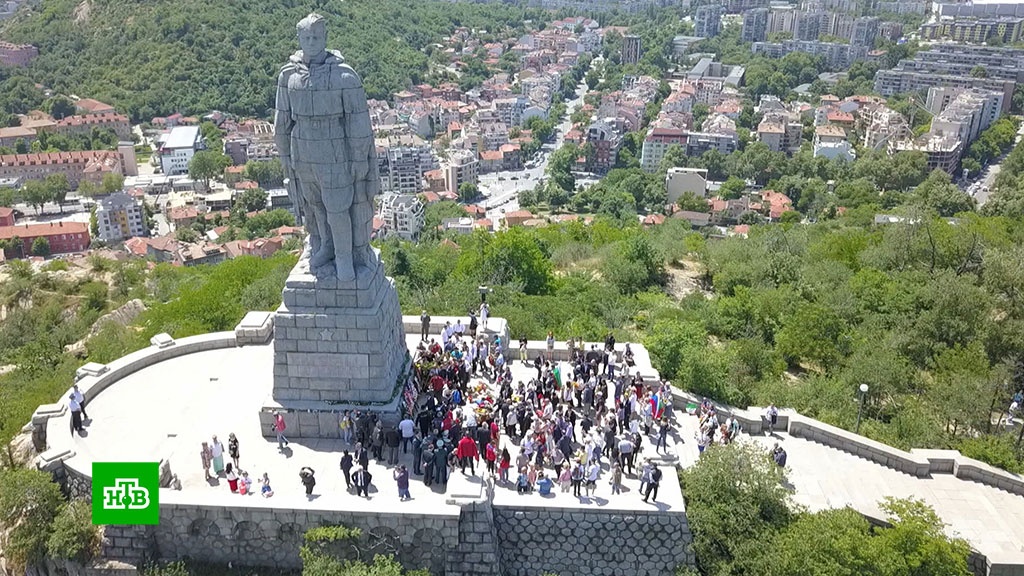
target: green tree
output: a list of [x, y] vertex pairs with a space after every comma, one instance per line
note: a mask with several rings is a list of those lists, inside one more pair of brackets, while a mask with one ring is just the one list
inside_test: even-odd
[[458, 189], [458, 196], [461, 201], [467, 203], [471, 202], [479, 196], [479, 189], [475, 183], [467, 182], [463, 182]]
[[578, 147], [572, 144], [564, 144], [562, 147], [552, 153], [547, 168], [547, 172], [553, 183], [567, 192], [573, 192], [575, 185], [575, 180], [571, 172], [579, 155]]
[[738, 199], [747, 188], [747, 184], [745, 180], [731, 175], [720, 187], [720, 195], [726, 199]]
[[54, 519], [52, 530], [47, 542], [47, 549], [49, 558], [73, 560], [85, 564], [99, 553], [101, 542], [101, 538], [98, 527], [92, 523], [91, 506], [89, 502], [81, 499], [74, 499], [64, 506]]
[[104, 175], [100, 188], [103, 194], [111, 194], [122, 190], [124, 186], [124, 176], [116, 173], [109, 173]]
[[269, 161], [250, 161], [245, 164], [244, 178], [255, 181], [264, 189], [282, 185], [284, 176], [282, 165], [278, 159], [274, 159]]
[[37, 208], [37, 212], [41, 213], [45, 203], [52, 201], [51, 191], [44, 181], [36, 180], [29, 180], [24, 183], [21, 194], [25, 202]]
[[680, 473], [684, 493], [687, 498], [687, 515], [694, 528], [694, 549], [699, 567], [704, 574], [762, 574], [759, 560], [766, 543], [789, 524], [793, 517], [789, 495], [782, 482], [785, 478], [784, 470], [773, 463], [767, 454], [752, 444], [734, 443], [723, 447], [716, 446], [704, 452], [696, 464]]
[[192, 227], [180, 227], [175, 230], [175, 238], [180, 241], [190, 243], [197, 242], [199, 239], [199, 235]]
[[189, 164], [188, 170], [191, 178], [204, 183], [204, 187], [208, 189], [210, 180], [219, 177], [223, 174], [225, 168], [230, 165], [230, 159], [222, 153], [215, 150], [202, 150], [195, 153]]
[[46, 176], [44, 183], [49, 197], [53, 202], [57, 203], [61, 213], [63, 213], [63, 204], [67, 195], [71, 188], [66, 175], [62, 173], [54, 173]]
[[845, 350], [846, 323], [833, 311], [820, 305], [804, 304], [792, 315], [784, 320], [783, 326], [776, 338], [778, 349], [791, 365], [803, 361], [811, 362], [825, 371], [832, 366]]
[[632, 234], [626, 239], [614, 246], [611, 256], [606, 259], [602, 272], [608, 279], [622, 294], [631, 295], [653, 286], [659, 286], [665, 282], [664, 256], [657, 251], [646, 234], [637, 232]]
[[52, 525], [61, 509], [63, 501], [59, 486], [53, 482], [49, 474], [38, 470], [18, 469], [0, 469], [0, 527], [8, 530], [4, 553], [7, 560], [13, 569], [22, 571], [43, 561], [47, 552], [47, 545]]
[[44, 257], [49, 256], [50, 252], [50, 245], [48, 239], [44, 237], [37, 237], [32, 244], [31, 250], [33, 255]]
[[939, 170], [934, 170], [915, 190], [913, 196], [914, 202], [932, 210], [943, 216], [953, 216], [962, 212], [974, 211], [975, 203], [973, 198], [961, 190], [951, 182], [950, 176], [946, 172]]
[[236, 205], [240, 206], [243, 211], [247, 212], [255, 212], [267, 209], [268, 193], [259, 188], [244, 190], [236, 201]]

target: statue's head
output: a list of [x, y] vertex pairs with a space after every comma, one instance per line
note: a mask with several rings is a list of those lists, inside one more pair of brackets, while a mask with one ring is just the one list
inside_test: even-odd
[[297, 23], [296, 29], [299, 42], [305, 56], [310, 57], [315, 56], [323, 52], [326, 48], [326, 20], [322, 15], [315, 13], [311, 13]]

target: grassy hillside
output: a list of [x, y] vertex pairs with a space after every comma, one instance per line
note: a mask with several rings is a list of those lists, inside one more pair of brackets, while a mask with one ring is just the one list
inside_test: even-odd
[[[297, 47], [293, 25], [311, 9], [313, 3], [279, 0], [43, 0], [4, 24], [0, 39], [37, 45], [41, 54], [27, 72], [32, 79], [59, 91], [111, 102], [138, 120], [175, 112], [198, 113], [218, 109], [234, 113], [262, 115], [271, 107], [277, 69]], [[329, 17], [329, 46], [340, 51], [364, 77], [370, 97], [380, 98], [424, 78], [433, 44], [460, 25], [496, 31], [506, 26], [521, 27], [525, 13], [522, 8], [491, 4], [457, 4], [412, 0], [327, 0], [319, 11]]]

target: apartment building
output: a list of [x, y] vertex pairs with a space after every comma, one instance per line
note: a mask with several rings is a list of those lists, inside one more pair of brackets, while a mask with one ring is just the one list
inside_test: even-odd
[[423, 174], [438, 167], [430, 144], [415, 134], [406, 133], [404, 134], [393, 134], [375, 140], [378, 163], [378, 171], [382, 191], [400, 194], [416, 194], [422, 191]]
[[988, 90], [939, 87], [929, 88], [927, 107], [935, 115], [932, 120], [931, 130], [956, 134], [964, 143], [965, 149], [986, 129], [999, 118], [1003, 103], [1002, 93]]
[[163, 173], [168, 176], [188, 173], [188, 167], [189, 163], [196, 152], [205, 148], [203, 140], [198, 126], [176, 126], [168, 133], [162, 135], [162, 140], [158, 152]]
[[147, 235], [142, 201], [134, 198], [123, 192], [117, 192], [100, 199], [97, 204], [96, 215], [99, 238], [106, 242], [116, 242]]
[[880, 20], [875, 17], [862, 17], [854, 20], [850, 40], [852, 45], [868, 47], [873, 49], [880, 30]]
[[635, 64], [640, 62], [642, 46], [640, 37], [636, 35], [630, 35], [628, 34], [623, 37], [621, 52], [621, 64]]
[[466, 150], [453, 150], [450, 154], [448, 162], [444, 167], [446, 190], [451, 193], [457, 194], [460, 186], [464, 183], [469, 183], [476, 184], [478, 179], [479, 171], [479, 162], [476, 156], [473, 152]]
[[909, 123], [903, 115], [891, 109], [883, 107], [878, 107], [867, 115], [867, 121], [864, 133], [863, 143], [864, 147], [873, 150], [885, 149], [897, 142], [907, 141], [911, 134]]
[[124, 175], [123, 160], [120, 154], [114, 151], [76, 151], [70, 152], [21, 154], [0, 156], [0, 178], [19, 178], [24, 180], [35, 179], [40, 180], [53, 173], [63, 173], [73, 188], [77, 188], [79, 182], [86, 180], [96, 183], [101, 183], [104, 175], [108, 173]]
[[949, 39], [958, 42], [974, 43], [978, 44], [998, 40], [1005, 43], [1014, 43], [1020, 41], [1024, 27], [1024, 18], [1014, 17], [943, 20], [936, 22], [927, 23], [921, 26], [920, 31], [922, 38], [929, 39]]
[[406, 240], [417, 241], [424, 225], [424, 205], [416, 195], [400, 194], [386, 194], [380, 198], [379, 218], [383, 221], [382, 230], [385, 236], [395, 235]]
[[607, 118], [596, 121], [589, 126], [586, 133], [587, 142], [594, 146], [595, 152], [593, 164], [589, 169], [598, 174], [604, 174], [615, 164], [618, 152], [622, 144], [622, 133], [617, 128], [614, 119]]
[[91, 241], [88, 223], [70, 222], [61, 221], [38, 224], [26, 224], [0, 227], [0, 240], [10, 240], [17, 238], [22, 242], [21, 256], [27, 256], [31, 254], [32, 245], [37, 238], [45, 238], [49, 245], [50, 254], [58, 254], [84, 251], [88, 249]]
[[767, 145], [772, 151], [792, 154], [799, 151], [802, 141], [803, 126], [799, 119], [785, 112], [773, 112], [765, 113], [756, 130], [758, 140]]
[[757, 8], [743, 13], [743, 20], [741, 32], [741, 41], [746, 42], [759, 42], [766, 41], [768, 28], [769, 12], [768, 8]]
[[849, 44], [814, 41], [791, 40], [782, 42], [756, 42], [752, 44], [752, 52], [771, 58], [781, 58], [792, 52], [803, 52], [816, 56], [823, 56], [828, 67], [833, 70], [846, 70], [856, 61], [868, 58], [868, 47]]
[[706, 38], [716, 37], [720, 32], [722, 17], [724, 10], [723, 6], [719, 4], [709, 4], [698, 7], [694, 13], [695, 35]]
[[64, 135], [90, 135], [94, 128], [102, 130], [112, 130], [120, 139], [129, 139], [131, 135], [131, 126], [127, 116], [111, 112], [104, 113], [68, 116], [56, 121], [53, 128], [54, 132]]

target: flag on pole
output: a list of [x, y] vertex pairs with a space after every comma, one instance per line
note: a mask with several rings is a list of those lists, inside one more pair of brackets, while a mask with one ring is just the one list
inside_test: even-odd
[[560, 366], [557, 362], [554, 367], [553, 372], [555, 377], [557, 386], [561, 389], [562, 383], [562, 379]]

